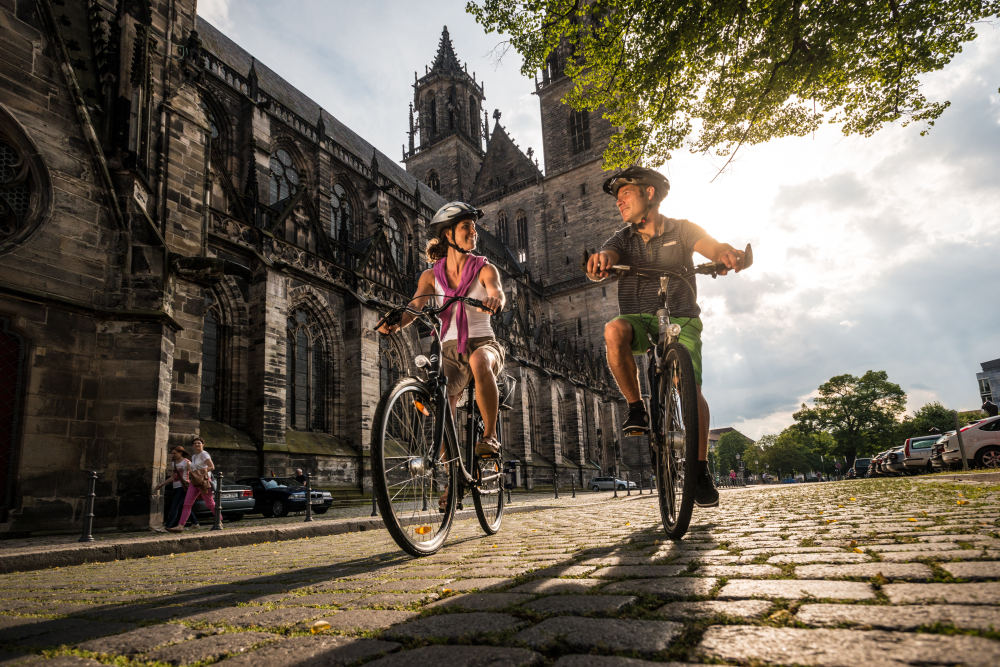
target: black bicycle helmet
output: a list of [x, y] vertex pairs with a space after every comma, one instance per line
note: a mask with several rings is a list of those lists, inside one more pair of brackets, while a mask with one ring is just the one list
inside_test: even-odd
[[471, 219], [475, 221], [479, 220], [484, 214], [482, 210], [464, 202], [458, 201], [454, 201], [444, 204], [435, 214], [430, 223], [431, 238], [440, 236], [441, 232], [453, 225], [464, 220]]
[[623, 185], [634, 184], [643, 187], [651, 186], [655, 188], [655, 193], [653, 203], [657, 204], [667, 196], [670, 186], [668, 179], [655, 170], [639, 166], [631, 166], [618, 172], [610, 177], [604, 182], [603, 189], [607, 194], [617, 197], [617, 192]]

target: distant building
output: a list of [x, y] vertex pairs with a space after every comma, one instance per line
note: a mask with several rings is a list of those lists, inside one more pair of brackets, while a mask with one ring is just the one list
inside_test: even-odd
[[981, 363], [982, 372], [976, 374], [979, 389], [980, 403], [984, 402], [989, 399], [996, 403], [1000, 404], [1000, 358]]
[[751, 441], [752, 439], [739, 432], [734, 427], [722, 427], [724, 428], [711, 429], [709, 432], [709, 447], [710, 451], [714, 450], [716, 447], [720, 438], [725, 434], [731, 432], [735, 432]]

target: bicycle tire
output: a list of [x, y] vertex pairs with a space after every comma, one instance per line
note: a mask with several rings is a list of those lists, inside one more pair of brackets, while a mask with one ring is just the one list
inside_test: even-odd
[[663, 363], [664, 372], [659, 375], [657, 400], [660, 414], [657, 441], [653, 447], [656, 463], [658, 482], [657, 487], [660, 510], [665, 532], [671, 539], [681, 539], [689, 527], [694, 503], [698, 453], [698, 427], [697, 394], [693, 367], [689, 352], [679, 343], [672, 343], [666, 347]]
[[[475, 469], [476, 481], [472, 488], [472, 492], [476, 514], [483, 531], [488, 535], [496, 534], [500, 528], [505, 506], [504, 483], [504, 475], [502, 451], [502, 442], [500, 438], [500, 427], [499, 422], [496, 427], [496, 437], [501, 443], [501, 451], [494, 457], [475, 457]], [[482, 432], [477, 430], [477, 436]]]
[[[374, 488], [379, 510], [388, 532], [404, 551], [417, 557], [433, 554], [441, 548], [451, 528], [456, 509], [458, 473], [454, 458], [441, 458], [443, 443], [434, 440], [439, 409], [424, 382], [415, 378], [404, 378], [383, 395], [376, 410], [373, 422], [371, 449]], [[443, 508], [439, 510], [439, 497], [445, 491], [448, 495]]]

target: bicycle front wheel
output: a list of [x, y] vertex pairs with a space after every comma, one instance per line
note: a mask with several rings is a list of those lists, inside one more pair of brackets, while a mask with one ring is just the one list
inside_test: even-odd
[[[503, 460], [502, 451], [492, 458], [474, 457], [476, 469], [475, 474], [476, 478], [473, 488], [473, 499], [477, 517], [482, 528], [486, 534], [491, 535], [495, 534], [499, 531], [505, 506]], [[500, 428], [497, 424], [497, 436], [498, 440]]]
[[456, 507], [457, 468], [454, 460], [448, 460], [443, 442], [435, 440], [438, 407], [424, 383], [414, 378], [404, 378], [382, 397], [376, 411], [373, 423], [371, 450], [374, 488], [379, 509], [385, 525], [392, 537], [403, 550], [415, 556], [429, 555], [441, 548], [450, 530]]
[[688, 351], [679, 343], [671, 343], [666, 349], [658, 385], [658, 407], [660, 416], [654, 449], [658, 481], [657, 486], [661, 516], [666, 534], [673, 539], [680, 539], [688, 529], [694, 504], [698, 450], [698, 426], [697, 393], [692, 362]]

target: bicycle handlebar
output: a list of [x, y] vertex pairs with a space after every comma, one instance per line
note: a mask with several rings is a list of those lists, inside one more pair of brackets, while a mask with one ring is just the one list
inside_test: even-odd
[[[693, 274], [709, 275], [713, 278], [732, 270], [721, 262], [708, 262], [694, 266], [692, 270], [675, 271], [638, 268], [627, 265], [613, 265], [608, 269], [622, 275], [627, 274], [650, 278], [658, 278], [665, 275], [678, 277], [684, 279]], [[750, 267], [753, 263], [752, 246], [748, 243], [745, 249], [742, 270]], [[583, 264], [585, 269], [588, 257], [586, 251]]]
[[399, 322], [404, 312], [408, 312], [419, 318], [424, 319], [438, 315], [451, 306], [454, 302], [459, 301], [494, 314], [496, 311], [486, 307], [483, 301], [475, 298], [455, 295], [449, 296], [434, 294], [421, 295], [424, 296], [435, 296], [444, 298], [444, 303], [439, 307], [428, 304], [419, 310], [412, 307], [408, 304], [401, 306], [380, 301], [376, 299], [368, 299], [368, 303], [388, 309], [386, 315], [381, 318], [374, 328], [378, 331], [384, 324], [395, 324]]

